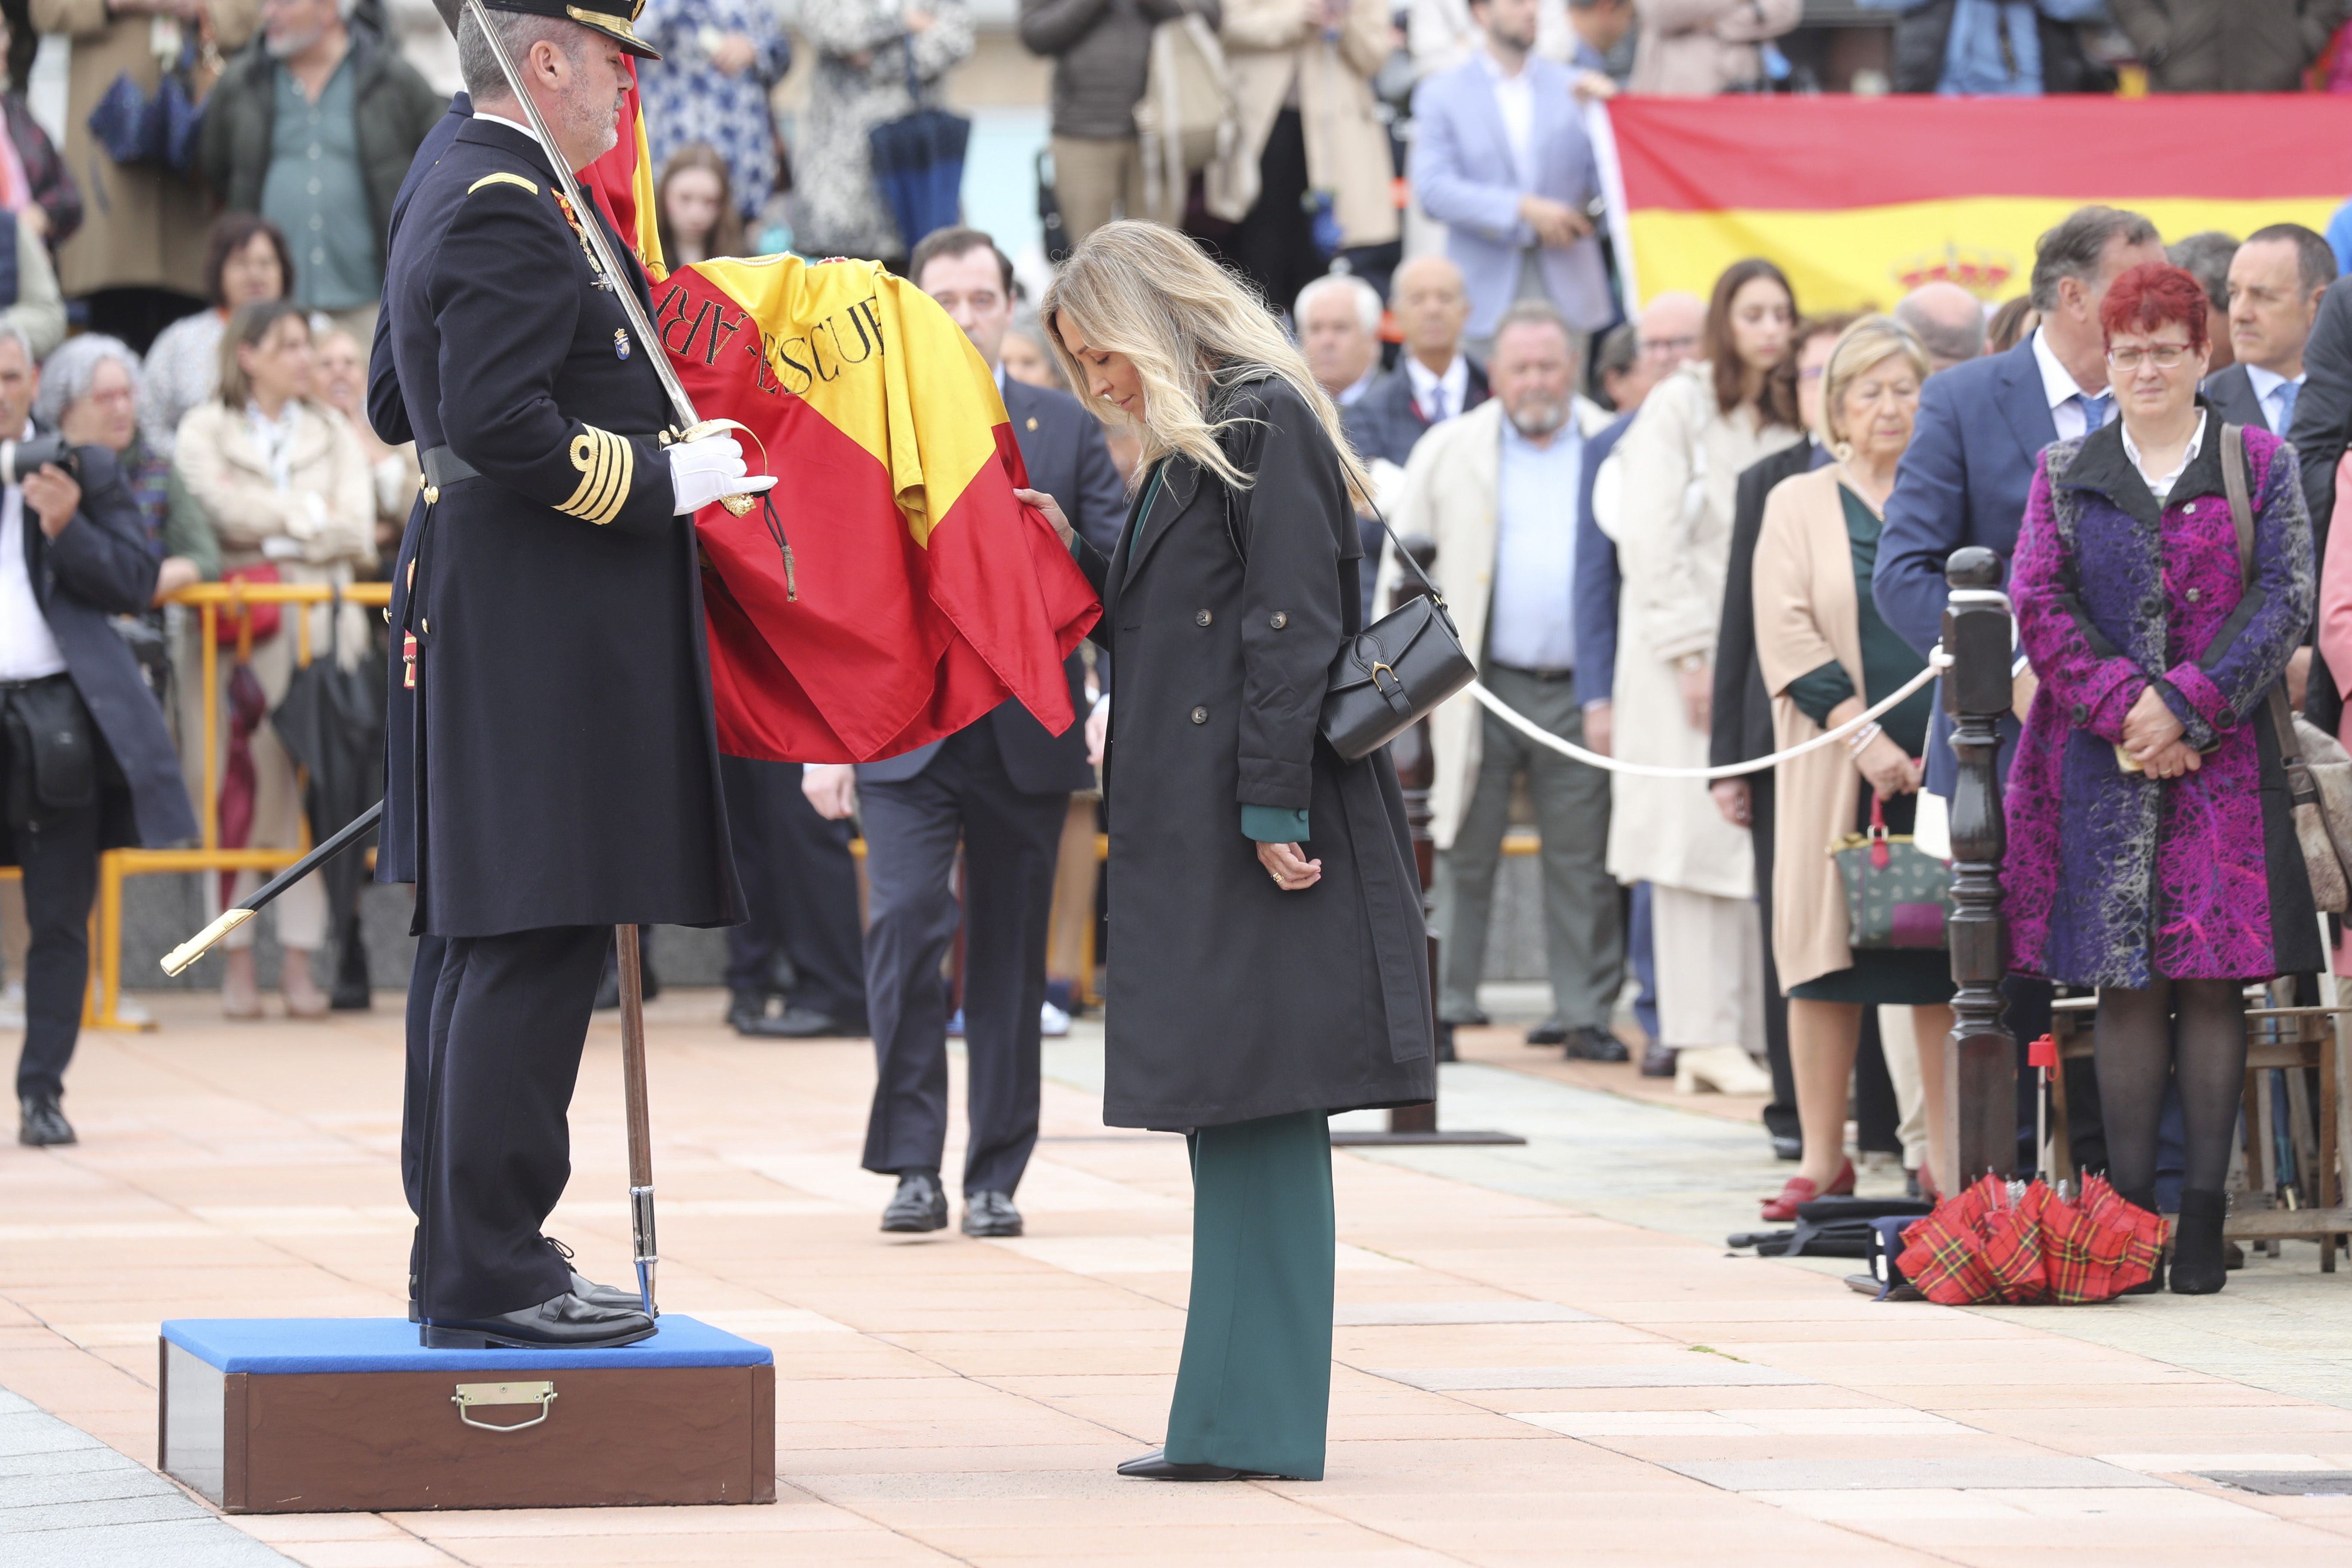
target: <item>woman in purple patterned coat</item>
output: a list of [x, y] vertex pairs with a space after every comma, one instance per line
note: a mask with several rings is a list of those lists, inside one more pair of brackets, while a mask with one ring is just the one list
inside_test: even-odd
[[2004, 888], [2013, 968], [2099, 991], [2095, 1048], [2113, 1184], [2130, 1201], [2153, 1210], [2157, 1126], [2168, 1079], [2177, 1080], [2184, 1115], [2186, 1173], [2173, 1252], [2172, 1289], [2202, 1294], [2221, 1289], [2225, 1177], [2244, 1067], [2243, 984], [2320, 968], [2325, 961], [2266, 701], [2311, 623], [2315, 595], [2312, 538], [2292, 447], [2259, 428], [2243, 432], [2254, 525], [2252, 563], [2242, 577], [2225, 485], [2221, 416], [2196, 395], [2209, 356], [2204, 294], [2185, 270], [2150, 264], [2122, 275], [2101, 309], [2120, 420], [2043, 451], [2013, 561], [2011, 584], [2024, 648], [2039, 680], [2010, 781]]

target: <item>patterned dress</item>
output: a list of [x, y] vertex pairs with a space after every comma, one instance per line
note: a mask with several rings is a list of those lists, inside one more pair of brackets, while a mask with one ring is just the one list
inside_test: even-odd
[[813, 0], [803, 7], [798, 26], [806, 42], [819, 52], [805, 116], [795, 140], [794, 176], [801, 205], [795, 222], [797, 250], [812, 257], [903, 258], [908, 248], [876, 185], [868, 138], [873, 127], [912, 112], [914, 102], [908, 88], [909, 64], [928, 102], [935, 102], [941, 77], [973, 54], [973, 32], [965, 0], [921, 0], [934, 25], [919, 34], [908, 33], [902, 17], [913, 0]]
[[[2209, 412], [2205, 437], [2160, 506], [2123, 450], [2120, 423], [2044, 450], [2020, 533], [2010, 582], [2022, 645], [2040, 680], [2008, 783], [2004, 890], [2013, 968], [2071, 984], [2145, 988], [2154, 977], [2257, 979], [2318, 970], [2325, 959], [2264, 703], [2311, 621], [2314, 595], [2313, 543], [2293, 448], [2263, 430], [2244, 432], [2255, 525], [2251, 588], [2242, 580], [2222, 475], [2219, 415]], [[2198, 770], [2167, 781], [2120, 769], [2116, 749], [2130, 708], [2152, 684], [2204, 757]]]
[[[792, 49], [775, 6], [767, 0], [650, 0], [635, 30], [664, 54], [662, 62], [640, 61], [639, 75], [646, 128], [656, 176], [676, 151], [696, 142], [707, 143], [728, 163], [732, 196], [746, 217], [756, 214], [776, 180], [773, 125], [768, 93], [791, 68]], [[711, 62], [711, 48], [727, 34], [747, 35], [757, 47], [757, 56], [749, 68], [730, 77]]]

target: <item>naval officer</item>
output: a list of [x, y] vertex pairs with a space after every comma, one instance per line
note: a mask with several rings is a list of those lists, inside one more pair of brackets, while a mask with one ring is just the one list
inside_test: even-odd
[[[541, 1228], [569, 1179], [567, 1111], [610, 929], [614, 923], [730, 924], [741, 912], [720, 796], [692, 514], [721, 495], [764, 489], [730, 438], [671, 444], [673, 416], [645, 344], [634, 341], [617, 293], [628, 289], [649, 309], [646, 280], [593, 204], [578, 210], [562, 198], [553, 158], [578, 171], [614, 145], [628, 79], [624, 54], [658, 58], [633, 37], [630, 16], [548, 0], [491, 0], [491, 17], [556, 145], [543, 148], [469, 12], [458, 34], [460, 66], [475, 112], [411, 192], [389, 258], [383, 310], [401, 402], [424, 458], [427, 503], [398, 579], [393, 620], [405, 656], [398, 686], [409, 761], [388, 776], [385, 837], [417, 888], [415, 930], [441, 949], [431, 994], [412, 987], [411, 1008], [425, 1007], [426, 1082], [406, 1109], [418, 1164], [417, 1298], [428, 1344], [621, 1345], [653, 1331], [642, 1311], [579, 1279]], [[623, 273], [609, 276], [589, 249], [584, 224], [602, 226]]]

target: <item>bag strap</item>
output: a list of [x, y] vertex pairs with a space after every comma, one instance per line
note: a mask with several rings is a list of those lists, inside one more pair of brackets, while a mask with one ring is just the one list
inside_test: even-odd
[[[2251, 506], [2249, 476], [2242, 425], [2224, 423], [2221, 433], [2223, 480], [2234, 530], [2242, 584], [2250, 589], [2253, 577], [2254, 523]], [[2284, 679], [2279, 679], [2268, 689], [2265, 709], [2287, 779], [2291, 797], [2296, 805], [2315, 803], [2318, 797], [2301, 751], [2286, 694]]]
[[[1446, 603], [1439, 587], [1395, 536], [1375, 501], [1368, 495], [1363, 499], [1383, 537], [1396, 546], [1397, 556], [1412, 572], [1427, 592], [1433, 604], [1443, 610]], [[1211, 482], [1219, 483], [1223, 491], [1226, 527], [1230, 542], [1237, 557], [1246, 564], [1246, 553], [1242, 545], [1233, 518], [1234, 489], [1210, 475]], [[1377, 574], [1378, 564], [1376, 560], [1372, 568]]]

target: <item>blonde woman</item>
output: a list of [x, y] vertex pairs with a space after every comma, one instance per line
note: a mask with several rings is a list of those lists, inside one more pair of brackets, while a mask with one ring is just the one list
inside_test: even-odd
[[[315, 360], [308, 321], [299, 307], [281, 300], [240, 307], [223, 335], [217, 396], [192, 407], [177, 426], [173, 470], [220, 540], [226, 569], [270, 563], [280, 582], [350, 584], [357, 569], [375, 563], [376, 501], [367, 458], [352, 424], [313, 399]], [[284, 955], [279, 984], [289, 1016], [320, 1016], [329, 1004], [312, 977], [312, 955], [326, 940], [326, 901], [315, 875], [291, 888], [272, 906]], [[251, 847], [299, 848], [304, 811], [292, 758], [266, 722], [248, 738], [255, 773]], [[331, 645], [346, 668], [354, 668], [367, 647], [367, 620], [357, 605], [343, 602], [340, 618], [323, 603], [309, 610], [311, 651], [323, 658]], [[283, 699], [296, 666], [298, 610], [288, 608], [277, 635], [254, 645], [249, 664], [270, 709]], [[254, 927], [250, 922], [227, 938], [222, 1006], [232, 1019], [261, 1016], [252, 944]], [[200, 798], [202, 695], [193, 681], [182, 703], [182, 734], [192, 797]], [[215, 778], [226, 778], [233, 658], [223, 656]], [[257, 874], [238, 873], [236, 892], [250, 892]], [[219, 879], [205, 877], [208, 900], [220, 894]]]
[[[1870, 825], [1874, 802], [1892, 834], [1910, 833], [1933, 693], [1926, 687], [1845, 742], [1817, 749], [1776, 769], [1772, 952], [1789, 999], [1790, 1047], [1803, 1144], [1800, 1171], [1762, 1211], [1766, 1221], [1793, 1220], [1798, 1205], [1819, 1194], [1852, 1192], [1854, 1173], [1843, 1146], [1850, 1085], [1864, 1006], [1910, 1006], [1927, 1105], [1930, 1153], [1920, 1184], [1930, 1194], [1952, 1181], [1942, 1045], [1951, 1026], [1949, 956], [1945, 945], [1855, 951], [1850, 944], [1844, 888], [1827, 846]], [[1870, 589], [1885, 501], [1913, 428], [1928, 360], [1917, 339], [1890, 318], [1874, 314], [1849, 326], [1832, 351], [1823, 377], [1821, 438], [1834, 463], [1782, 482], [1769, 496], [1754, 560], [1757, 659], [1773, 700], [1776, 745], [1786, 750], [1851, 720], [1918, 673], [1925, 661], [1879, 617]]]
[[[1120, 220], [1083, 240], [1045, 298], [1042, 318], [1065, 374], [1104, 423], [1139, 437], [1139, 494], [1111, 559], [1074, 544], [1106, 605], [1097, 636], [1115, 654], [1118, 684], [1104, 763], [1111, 901], [1105, 1121], [1188, 1132], [1196, 1192], [1191, 1309], [1165, 1447], [1119, 1468], [1128, 1476], [1181, 1480], [1322, 1477], [1329, 1388], [1334, 1226], [1327, 1116], [1340, 1110], [1423, 1101], [1433, 1094], [1432, 1012], [1420, 901], [1402, 797], [1385, 751], [1346, 763], [1317, 734], [1328, 671], [1342, 638], [1360, 630], [1359, 540], [1351, 499], [1366, 483], [1330, 403], [1265, 305], [1172, 229]], [[1066, 531], [1052, 499], [1025, 491]]]

